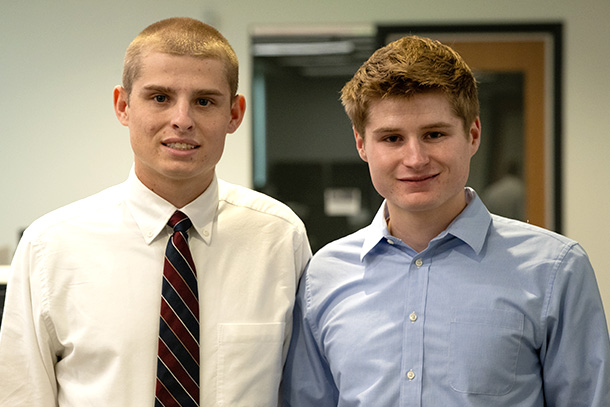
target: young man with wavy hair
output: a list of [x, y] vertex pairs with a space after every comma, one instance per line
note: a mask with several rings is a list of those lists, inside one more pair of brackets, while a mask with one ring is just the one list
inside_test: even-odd
[[582, 247], [571, 239], [528, 224], [490, 214], [473, 189], [466, 187], [470, 161], [481, 141], [477, 85], [471, 70], [457, 53], [440, 42], [409, 35], [376, 51], [343, 88], [342, 101], [353, 125], [358, 154], [368, 164], [373, 185], [385, 200], [369, 226], [326, 246], [314, 255], [301, 281], [295, 307], [295, 328], [284, 375], [283, 390], [284, 405], [317, 407], [398, 406], [562, 407], [610, 405], [610, 346], [607, 325], [593, 269]]

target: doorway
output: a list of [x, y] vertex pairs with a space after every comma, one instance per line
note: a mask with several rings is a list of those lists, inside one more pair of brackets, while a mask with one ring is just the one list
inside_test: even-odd
[[[557, 64], [561, 27], [557, 25], [506, 27], [495, 25], [490, 32], [485, 26], [420, 27], [414, 26], [295, 27], [280, 29], [276, 27], [254, 30], [252, 38], [253, 84], [254, 187], [288, 204], [305, 222], [314, 252], [327, 243], [368, 225], [382, 201], [370, 182], [367, 165], [359, 159], [355, 146], [350, 123], [339, 100], [340, 90], [365, 60], [379, 47], [397, 37], [411, 33], [437, 38], [457, 50], [472, 68], [479, 83], [483, 140], [481, 148], [473, 160], [469, 185], [475, 188], [492, 211], [558, 231], [561, 227], [560, 120], [559, 105], [560, 68]], [[493, 186], [511, 183], [511, 191], [520, 191], [509, 208], [494, 207]], [[499, 201], [505, 204], [509, 201], [502, 196]]]

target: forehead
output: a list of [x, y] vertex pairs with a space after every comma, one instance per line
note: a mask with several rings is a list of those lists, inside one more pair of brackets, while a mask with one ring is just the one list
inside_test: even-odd
[[414, 125], [428, 125], [431, 123], [441, 121], [456, 124], [460, 124], [461, 120], [456, 114], [448, 96], [442, 92], [427, 92], [406, 97], [396, 96], [392, 96], [372, 101], [369, 106], [368, 113], [368, 122], [367, 127], [385, 125], [389, 123], [398, 123]]
[[179, 55], [175, 55], [159, 52], [148, 52], [141, 57], [140, 64], [140, 71], [138, 76], [134, 82], [134, 87], [143, 87], [157, 85], [171, 87], [199, 87], [220, 89], [224, 93], [230, 93], [230, 87], [227, 75], [226, 64], [221, 59], [214, 57], [198, 57]]

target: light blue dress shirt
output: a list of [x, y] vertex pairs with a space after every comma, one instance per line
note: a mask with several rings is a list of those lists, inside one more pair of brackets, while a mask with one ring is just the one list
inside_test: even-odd
[[419, 254], [387, 232], [385, 202], [370, 226], [326, 246], [314, 256], [300, 285], [295, 312], [295, 328], [286, 366], [283, 387], [284, 406], [454, 407], [458, 406], [505, 407], [610, 407], [610, 339], [597, 283], [587, 255], [577, 243], [550, 231], [490, 214], [472, 189], [466, 189], [468, 207]]

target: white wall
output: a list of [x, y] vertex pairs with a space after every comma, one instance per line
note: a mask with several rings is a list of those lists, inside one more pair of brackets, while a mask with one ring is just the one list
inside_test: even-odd
[[[597, 274], [606, 306], [610, 313], [610, 258], [607, 254], [605, 231], [610, 230], [610, 159], [610, 46], [610, 25], [606, 21], [610, 11], [608, 0], [510, 0], [433, 0], [425, 2], [417, 0], [311, 0], [306, 2], [295, 0], [166, 1], [158, 0], [54, 1], [34, 0], [21, 2], [0, 0], [0, 131], [2, 143], [0, 150], [0, 245], [12, 252], [17, 239], [17, 230], [48, 211], [123, 180], [132, 163], [126, 130], [114, 118], [111, 94], [113, 87], [120, 82], [123, 52], [132, 38], [149, 23], [166, 17], [182, 15], [205, 19], [221, 30], [233, 45], [241, 61], [240, 91], [250, 97], [249, 29], [253, 26], [273, 24], [440, 23], [563, 21], [565, 25], [564, 162], [564, 233], [582, 243], [589, 253]], [[251, 119], [247, 117], [240, 130], [229, 137], [225, 154], [218, 169], [222, 177], [247, 186], [251, 184]]]

